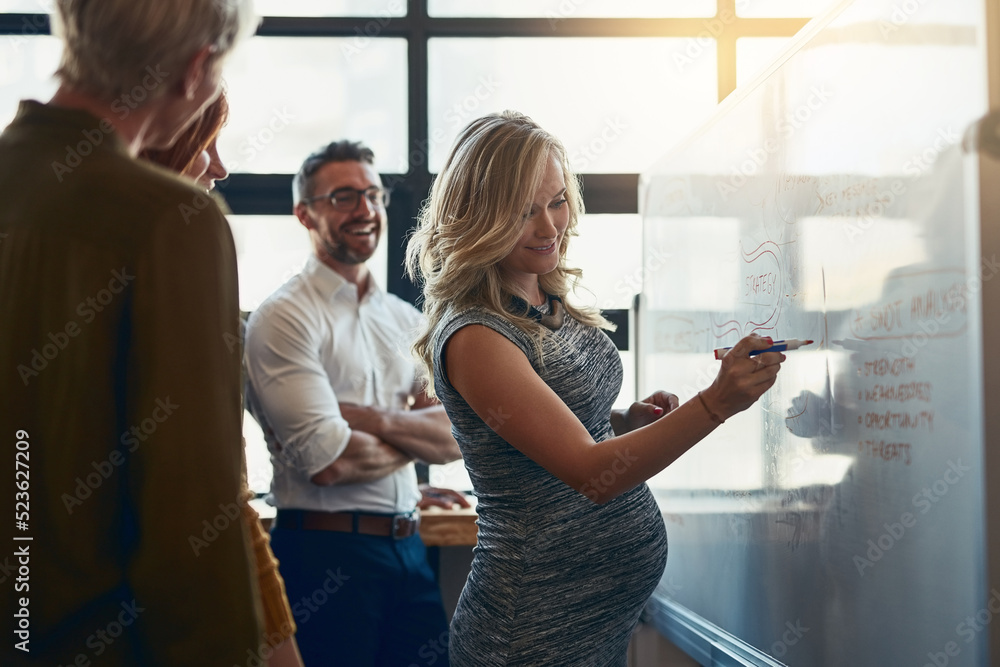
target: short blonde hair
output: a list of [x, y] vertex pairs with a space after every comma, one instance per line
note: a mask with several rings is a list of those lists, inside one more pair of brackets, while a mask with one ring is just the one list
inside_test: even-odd
[[220, 58], [228, 54], [238, 42], [252, 34], [259, 22], [250, 0], [57, 0], [52, 23], [53, 33], [61, 37], [64, 47], [57, 75], [63, 82], [80, 91], [104, 100], [111, 100], [141, 88], [141, 101], [160, 96], [168, 86], [177, 81], [192, 57], [205, 46], [213, 47], [213, 57]]
[[434, 395], [432, 334], [450, 307], [460, 310], [475, 306], [504, 317], [533, 338], [540, 358], [546, 329], [528, 316], [528, 312], [511, 312], [512, 297], [519, 295], [516, 287], [500, 268], [500, 262], [513, 251], [522, 233], [522, 219], [543, 179], [549, 156], [554, 156], [561, 166], [565, 180], [569, 222], [558, 249], [559, 261], [556, 269], [538, 278], [543, 291], [562, 298], [567, 314], [591, 326], [612, 327], [596, 309], [575, 307], [565, 299], [581, 278], [581, 270], [568, 267], [565, 261], [570, 237], [576, 236], [578, 221], [584, 210], [580, 187], [561, 142], [522, 113], [507, 111], [475, 120], [462, 131], [432, 189], [431, 196], [418, 216], [418, 225], [408, 244], [405, 264], [410, 278], [422, 279], [426, 327], [412, 348], [425, 369], [428, 395]]

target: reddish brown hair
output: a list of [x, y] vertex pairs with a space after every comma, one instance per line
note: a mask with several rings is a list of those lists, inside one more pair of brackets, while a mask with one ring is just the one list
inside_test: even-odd
[[206, 150], [216, 138], [228, 119], [229, 107], [224, 90], [217, 99], [187, 128], [170, 148], [162, 150], [147, 149], [142, 151], [138, 156], [181, 174], [191, 166], [202, 151]]

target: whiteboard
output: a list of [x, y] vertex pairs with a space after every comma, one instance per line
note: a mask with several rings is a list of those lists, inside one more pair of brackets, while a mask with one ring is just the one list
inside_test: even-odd
[[987, 665], [989, 622], [1000, 609], [1000, 596], [986, 584], [982, 290], [1000, 271], [1000, 261], [981, 252], [979, 156], [962, 137], [988, 110], [985, 0], [862, 0], [842, 3], [826, 18], [814, 22], [774, 66], [746, 90], [738, 90], [709, 124], [642, 175], [639, 191], [644, 230], [644, 284], [637, 322], [639, 395], [666, 388], [686, 400], [711, 383], [719, 366], [711, 352], [752, 332], [779, 338], [812, 338], [817, 344], [788, 354], [776, 384], [755, 407], [731, 419], [650, 483], [665, 515], [670, 546], [667, 568], [648, 611], [657, 626], [705, 664], [867, 665]]

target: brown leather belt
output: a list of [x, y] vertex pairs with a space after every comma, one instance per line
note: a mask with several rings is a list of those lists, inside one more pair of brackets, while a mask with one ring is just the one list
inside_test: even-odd
[[308, 510], [278, 509], [275, 521], [275, 527], [283, 529], [298, 530], [320, 530], [351, 533], [404, 539], [417, 534], [420, 521], [419, 510], [414, 509], [411, 513], [390, 515], [355, 512], [327, 512]]

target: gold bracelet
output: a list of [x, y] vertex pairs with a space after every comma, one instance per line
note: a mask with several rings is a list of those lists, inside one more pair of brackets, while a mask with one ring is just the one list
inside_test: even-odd
[[697, 394], [697, 395], [701, 403], [706, 411], [710, 417], [710, 419], [718, 424], [722, 424], [725, 420], [722, 419], [717, 415], [709, 408], [700, 391]]

